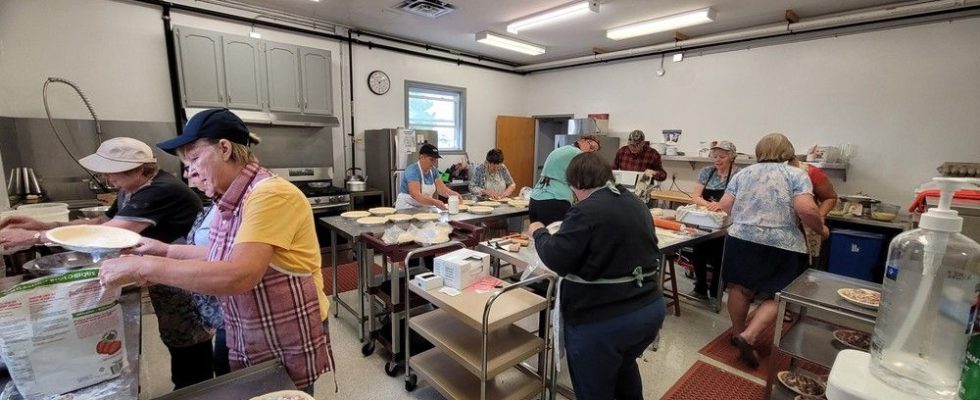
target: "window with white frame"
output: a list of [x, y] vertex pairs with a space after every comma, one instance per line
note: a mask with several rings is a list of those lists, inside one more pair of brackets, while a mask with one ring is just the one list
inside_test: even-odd
[[417, 82], [406, 81], [406, 124], [410, 129], [429, 130], [434, 130], [438, 132], [438, 141], [437, 146], [440, 152], [464, 152], [465, 88], [460, 88]]

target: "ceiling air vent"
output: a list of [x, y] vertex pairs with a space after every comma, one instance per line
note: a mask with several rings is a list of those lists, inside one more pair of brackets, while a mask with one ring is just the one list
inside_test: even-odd
[[452, 12], [455, 10], [455, 6], [445, 2], [437, 0], [405, 0], [393, 7], [393, 8], [405, 11], [413, 14], [430, 18], [436, 18]]

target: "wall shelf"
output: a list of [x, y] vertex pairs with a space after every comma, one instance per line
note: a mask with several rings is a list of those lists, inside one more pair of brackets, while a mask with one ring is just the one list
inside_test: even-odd
[[[692, 170], [696, 170], [696, 164], [710, 164], [715, 161], [711, 158], [706, 157], [684, 156], [662, 156], [661, 161], [686, 162], [690, 165]], [[835, 163], [809, 162], [809, 164], [816, 166], [825, 171], [841, 171], [843, 181], [847, 182], [847, 172], [849, 165], [847, 162]], [[735, 165], [750, 165], [756, 163], [755, 158], [735, 158]]]

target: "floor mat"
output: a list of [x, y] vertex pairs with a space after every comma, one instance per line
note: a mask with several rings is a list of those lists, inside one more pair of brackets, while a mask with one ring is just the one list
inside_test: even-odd
[[[338, 270], [338, 291], [341, 293], [356, 289], [358, 276], [357, 263], [355, 261], [339, 265]], [[321, 269], [323, 277], [325, 294], [329, 296], [333, 294], [332, 289], [333, 276], [332, 275], [332, 267], [326, 266]], [[373, 269], [375, 274], [379, 274], [382, 270], [380, 265], [375, 264]]]
[[733, 374], [727, 372], [701, 361], [697, 361], [664, 395], [660, 400], [764, 400], [765, 387]]
[[[730, 340], [732, 333], [730, 328], [721, 334], [699, 350], [699, 353], [745, 373], [763, 380], [767, 379], [771, 354], [772, 339], [774, 335], [775, 324], [761, 333], [760, 338], [765, 338], [762, 343], [757, 343], [755, 347], [759, 354], [759, 367], [754, 370], [738, 358], [739, 353], [737, 347], [731, 344]], [[803, 360], [797, 360], [796, 366], [806, 369], [818, 375], [822, 375], [828, 373], [827, 369], [815, 364], [810, 363]], [[776, 367], [779, 371], [787, 369], [791, 363], [788, 356], [783, 355], [777, 360]], [[783, 322], [783, 334], [789, 331], [794, 324]]]

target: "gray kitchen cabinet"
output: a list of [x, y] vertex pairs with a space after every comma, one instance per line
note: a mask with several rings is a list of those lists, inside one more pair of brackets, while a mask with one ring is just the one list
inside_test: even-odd
[[223, 40], [224, 62], [224, 82], [226, 90], [226, 103], [229, 108], [237, 109], [263, 110], [261, 85], [262, 77], [261, 66], [262, 42], [248, 38], [224, 35]]
[[300, 49], [302, 79], [303, 113], [310, 114], [333, 115], [331, 85], [331, 55], [329, 51], [304, 47]]
[[299, 47], [290, 45], [266, 42], [266, 65], [268, 88], [268, 107], [269, 111], [292, 112], [302, 112], [300, 84]]
[[179, 68], [181, 87], [185, 105], [189, 107], [224, 107], [226, 103], [224, 93], [223, 64], [221, 47], [222, 42], [220, 33], [206, 31], [183, 27], [175, 29], [178, 44]]

